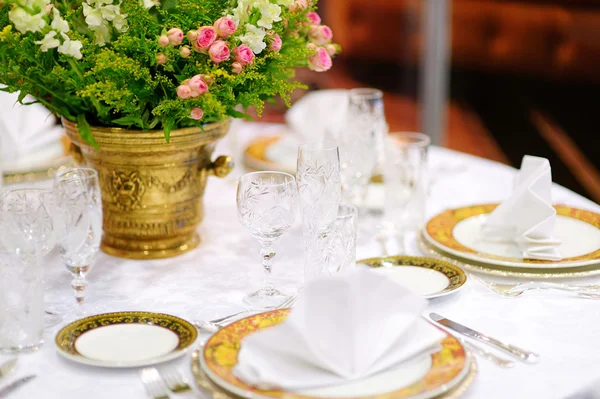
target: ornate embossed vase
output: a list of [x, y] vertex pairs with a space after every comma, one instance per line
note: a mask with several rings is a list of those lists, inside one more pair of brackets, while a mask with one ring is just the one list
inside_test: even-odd
[[102, 193], [104, 234], [101, 247], [105, 252], [116, 256], [135, 259], [153, 259], [176, 256], [195, 248], [201, 240], [195, 230], [203, 218], [203, 204], [202, 199], [208, 176], [213, 175], [224, 178], [234, 166], [231, 157], [221, 156], [212, 162], [211, 157], [216, 141], [226, 135], [230, 124], [229, 120], [206, 125], [204, 129], [188, 128], [173, 130], [168, 144], [162, 131], [140, 131], [117, 128], [91, 128], [100, 149], [95, 149], [81, 138], [76, 124], [63, 119], [63, 124], [72, 143], [72, 152], [76, 161], [98, 170]]

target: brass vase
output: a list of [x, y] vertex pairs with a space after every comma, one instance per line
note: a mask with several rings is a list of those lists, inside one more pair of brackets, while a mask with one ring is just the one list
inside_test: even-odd
[[211, 158], [216, 141], [225, 136], [230, 124], [229, 120], [206, 125], [204, 129], [186, 128], [171, 131], [170, 144], [165, 139], [162, 131], [140, 131], [117, 128], [91, 128], [99, 148], [95, 149], [81, 138], [76, 124], [63, 119], [63, 124], [72, 143], [71, 152], [78, 163], [94, 168], [98, 171], [102, 193], [104, 233], [101, 248], [108, 254], [131, 259], [154, 259], [176, 256], [197, 247], [200, 241], [196, 229], [203, 218], [203, 197], [208, 175], [223, 177], [231, 171], [233, 163], [230, 157], [220, 156], [212, 163]]

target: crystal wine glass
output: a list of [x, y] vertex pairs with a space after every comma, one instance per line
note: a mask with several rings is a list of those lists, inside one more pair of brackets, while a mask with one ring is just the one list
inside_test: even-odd
[[[30, 241], [31, 247], [35, 252], [35, 261], [40, 263], [40, 268], [42, 258], [47, 255], [55, 246], [55, 229], [56, 221], [53, 209], [54, 198], [51, 190], [28, 188], [30, 189], [14, 189], [6, 192], [3, 196], [2, 203], [2, 211], [5, 212], [5, 216], [12, 219], [14, 227], [20, 230], [25, 238]], [[58, 324], [62, 320], [61, 316], [55, 313], [46, 311], [44, 317], [44, 326], [51, 327]], [[8, 246], [13, 247], [18, 243], [12, 243]]]
[[262, 263], [265, 273], [265, 281], [263, 287], [257, 291], [246, 296], [243, 301], [254, 307], [261, 308], [269, 308], [277, 306], [288, 297], [278, 290], [271, 281], [271, 272], [275, 253], [273, 249], [273, 243], [286, 231], [291, 227], [295, 220], [297, 204], [297, 191], [295, 178], [290, 174], [279, 172], [255, 172], [246, 174], [240, 177], [237, 190], [237, 206], [239, 222], [260, 242], [262, 248], [260, 252], [263, 259]]
[[75, 298], [78, 304], [78, 312], [83, 314], [83, 305], [87, 283], [86, 276], [93, 264], [99, 250], [102, 232], [102, 219], [101, 194], [99, 184], [98, 175], [95, 170], [86, 168], [69, 168], [56, 173], [54, 180], [54, 192], [60, 223], [58, 231], [58, 247], [63, 261], [73, 277], [71, 285], [74, 290]]

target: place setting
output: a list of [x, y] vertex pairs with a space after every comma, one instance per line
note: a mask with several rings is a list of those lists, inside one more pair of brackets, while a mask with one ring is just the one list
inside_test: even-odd
[[[357, 13], [353, 2], [327, 0], [329, 11], [318, 12], [316, 0], [82, 0], [0, 1], [0, 317], [0, 398], [265, 399], [386, 399], [561, 398], [597, 375], [595, 311], [600, 299], [600, 207], [552, 181], [576, 153], [545, 114], [546, 103], [532, 104], [525, 114], [558, 153], [523, 145], [485, 159], [459, 152], [484, 146], [494, 118], [447, 89], [468, 84], [448, 85], [447, 77], [466, 74], [476, 56], [444, 76], [448, 53], [441, 15], [466, 15], [458, 2], [451, 14], [445, 1], [427, 2], [420, 9], [402, 3], [403, 26], [391, 22], [395, 5], [375, 15], [370, 3]], [[390, 47], [384, 34], [365, 24], [374, 14], [378, 26], [408, 33], [408, 46]], [[388, 70], [400, 65], [411, 87], [389, 78]], [[485, 85], [486, 95], [478, 96], [485, 111], [497, 85]], [[331, 29], [350, 15], [352, 34]], [[452, 51], [460, 57], [461, 36], [453, 33]], [[340, 59], [332, 79], [321, 77]], [[444, 130], [462, 135], [444, 138]]]

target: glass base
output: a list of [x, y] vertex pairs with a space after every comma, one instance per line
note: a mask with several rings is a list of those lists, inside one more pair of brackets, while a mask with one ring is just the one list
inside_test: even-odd
[[38, 350], [43, 343], [44, 341], [42, 340], [35, 344], [27, 345], [12, 347], [6, 347], [0, 348], [0, 354], [8, 354], [29, 353], [34, 352]]
[[54, 312], [49, 311], [45, 311], [44, 316], [44, 328], [50, 328], [55, 326], [59, 324], [62, 320], [62, 316]]
[[271, 309], [277, 307], [290, 297], [288, 294], [283, 293], [276, 289], [272, 287], [264, 287], [259, 290], [253, 293], [246, 295], [243, 300], [244, 302], [254, 308], [259, 309]]

